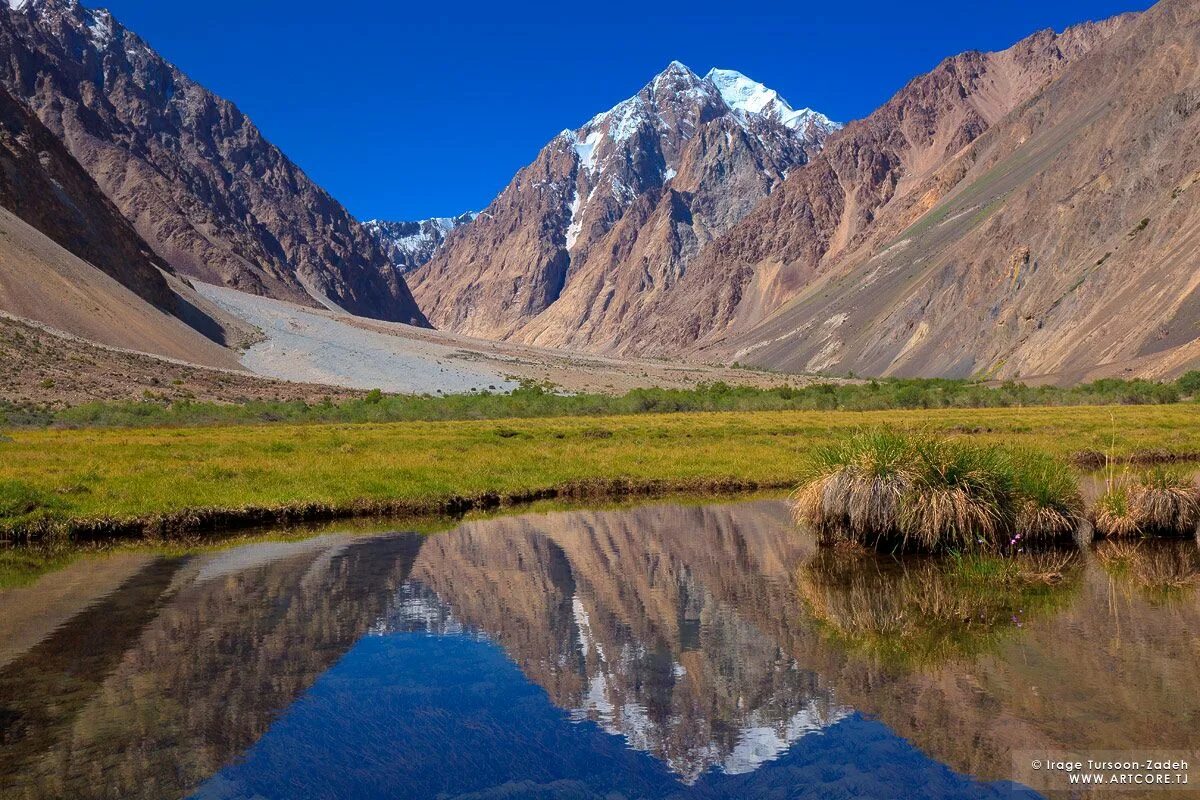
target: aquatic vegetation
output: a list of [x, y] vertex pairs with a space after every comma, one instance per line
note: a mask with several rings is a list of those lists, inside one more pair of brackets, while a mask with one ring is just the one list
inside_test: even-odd
[[807, 609], [826, 634], [846, 647], [864, 653], [886, 664], [907, 667], [933, 664], [986, 651], [1034, 619], [1071, 601], [1082, 563], [1076, 551], [1025, 553], [1013, 558], [979, 554], [948, 557], [911, 557], [897, 561], [885, 561], [870, 553], [853, 554], [827, 548], [800, 569], [797, 582]]
[[1200, 520], [1200, 492], [1191, 478], [1180, 472], [1158, 467], [1143, 475], [1138, 483], [1132, 488], [1130, 498], [1132, 510], [1142, 529], [1148, 532], [1169, 535], [1185, 535], [1194, 533]]
[[997, 549], [1008, 540], [1014, 524], [1014, 486], [1011, 461], [1007, 453], [995, 446], [982, 446], [950, 440], [922, 439], [914, 444], [916, 480], [902, 504], [901, 525], [904, 535], [903, 546], [914, 540], [920, 549], [928, 551], [953, 550]]
[[1024, 450], [1016, 454], [1017, 463], [1014, 472], [1017, 496], [1016, 531], [1023, 544], [1030, 545], [1052, 541], [1063, 541], [1071, 538], [1085, 517], [1084, 503], [1075, 477], [1061, 462], [1038, 451]]
[[813, 527], [824, 544], [844, 540], [884, 550], [934, 552], [957, 551], [1018, 551], [1027, 546], [1069, 539], [1084, 516], [1081, 496], [1066, 465], [1043, 452], [879, 429], [856, 432], [840, 442], [815, 449], [807, 460], [801, 485], [792, 496], [795, 520]]
[[1142, 530], [1133, 510], [1128, 485], [1111, 485], [1096, 501], [1092, 514], [1096, 534], [1102, 538], [1136, 536]]
[[911, 438], [900, 434], [878, 429], [857, 432], [842, 441], [816, 447], [810, 457], [802, 484], [793, 497], [793, 511], [797, 519], [811, 525], [825, 543], [843, 539], [876, 545], [901, 535], [900, 521], [901, 501], [909, 492], [915, 479]]
[[1127, 475], [1109, 477], [1107, 490], [1097, 501], [1092, 514], [1097, 534], [1103, 537], [1116, 538], [1142, 535], [1151, 536], [1175, 536], [1192, 535], [1200, 525], [1200, 491], [1190, 477], [1184, 473], [1162, 467], [1156, 467], [1134, 479]]
[[1185, 541], [1113, 540], [1098, 543], [1095, 550], [1097, 559], [1109, 576], [1138, 588], [1155, 600], [1165, 600], [1200, 585], [1200, 548], [1194, 543]]

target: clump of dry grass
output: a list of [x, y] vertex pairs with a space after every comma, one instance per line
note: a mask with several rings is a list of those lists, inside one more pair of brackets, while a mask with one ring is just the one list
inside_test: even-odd
[[1095, 531], [1098, 536], [1106, 538], [1120, 538], [1138, 535], [1141, 533], [1141, 527], [1132, 507], [1129, 488], [1124, 484], [1110, 486], [1097, 500], [1092, 513]]
[[1164, 535], [1186, 535], [1195, 532], [1200, 521], [1200, 492], [1193, 481], [1181, 473], [1159, 467], [1143, 475], [1139, 483], [1132, 488], [1130, 500], [1133, 512], [1141, 527], [1148, 532]]
[[1193, 481], [1182, 473], [1158, 467], [1134, 480], [1124, 477], [1109, 476], [1107, 491], [1098, 500], [1092, 513], [1097, 534], [1110, 539], [1142, 535], [1165, 536], [1191, 535], [1200, 523], [1200, 492]]
[[875, 546], [900, 536], [901, 502], [912, 486], [914, 475], [910, 440], [902, 435], [882, 430], [858, 431], [842, 442], [815, 448], [808, 463], [804, 480], [792, 497], [793, 514], [797, 521], [810, 525], [824, 543], [847, 540]]
[[1019, 550], [1028, 544], [1057, 541], [1071, 536], [1082, 517], [1082, 502], [1076, 485], [1065, 465], [1041, 453], [1013, 450], [955, 439], [939, 439], [884, 430], [859, 431], [838, 444], [816, 450], [807, 467], [804, 480], [793, 496], [793, 512], [798, 522], [811, 526], [824, 544], [847, 540], [877, 549], [926, 552], [992, 550]]
[[902, 507], [901, 526], [906, 539], [914, 541], [920, 549], [928, 551], [995, 549], [1008, 540], [1014, 522], [1012, 461], [1006, 453], [995, 447], [985, 447], [948, 440], [923, 439], [914, 446], [916, 479]]
[[1046, 544], [1066, 541], [1071, 538], [1085, 517], [1084, 503], [1075, 477], [1062, 463], [1040, 452], [1027, 450], [1018, 452], [1014, 473], [1017, 494], [1016, 529], [1013, 544], [1020, 546]]

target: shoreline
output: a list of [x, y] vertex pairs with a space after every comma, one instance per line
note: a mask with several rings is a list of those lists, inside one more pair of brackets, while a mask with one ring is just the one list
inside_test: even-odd
[[727, 477], [721, 478], [643, 480], [624, 478], [571, 481], [540, 488], [500, 493], [494, 492], [433, 497], [424, 500], [363, 498], [345, 503], [297, 502], [274, 505], [249, 505], [238, 507], [195, 507], [168, 513], [120, 517], [82, 517], [40, 520], [27, 525], [12, 525], [0, 530], [0, 549], [48, 543], [91, 543], [111, 541], [166, 541], [216, 533], [233, 533], [257, 527], [372, 518], [409, 519], [434, 516], [454, 519], [470, 513], [527, 506], [545, 500], [618, 500], [626, 498], [666, 498], [677, 495], [702, 494], [721, 498], [763, 491], [793, 489], [797, 480], [758, 481]]

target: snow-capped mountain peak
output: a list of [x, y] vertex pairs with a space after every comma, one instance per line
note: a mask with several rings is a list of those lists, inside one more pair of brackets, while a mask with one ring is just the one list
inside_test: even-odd
[[796, 110], [775, 91], [735, 70], [713, 68], [704, 78], [714, 85], [727, 105], [733, 110], [746, 114], [756, 114], [769, 117], [793, 130], [805, 130], [815, 124], [827, 132], [841, 127], [826, 116], [808, 108]]

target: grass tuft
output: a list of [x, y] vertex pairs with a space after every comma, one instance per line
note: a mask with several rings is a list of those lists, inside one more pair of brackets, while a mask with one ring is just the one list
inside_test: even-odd
[[1133, 487], [1130, 498], [1133, 513], [1141, 528], [1149, 532], [1164, 535], [1187, 535], [1195, 532], [1200, 521], [1200, 492], [1190, 478], [1179, 472], [1161, 467], [1157, 467], [1142, 476], [1140, 482]]
[[1082, 500], [1067, 465], [1043, 453], [957, 439], [937, 438], [878, 429], [856, 432], [841, 442], [814, 450], [803, 471], [804, 480], [793, 496], [793, 512], [797, 522], [812, 526], [823, 543], [849, 541], [880, 550], [929, 552], [1016, 551], [1028, 545], [1055, 542], [1071, 537], [1083, 517]]
[[1180, 536], [1194, 534], [1200, 525], [1200, 491], [1190, 477], [1183, 473], [1159, 466], [1152, 469], [1133, 480], [1125, 476], [1110, 476], [1107, 490], [1098, 500], [1092, 513], [1097, 535], [1108, 538], [1120, 538], [1136, 536]]
[[1138, 535], [1142, 532], [1140, 524], [1133, 510], [1128, 486], [1123, 484], [1110, 486], [1097, 500], [1093, 512], [1093, 520], [1096, 535], [1106, 538], [1120, 538]]

